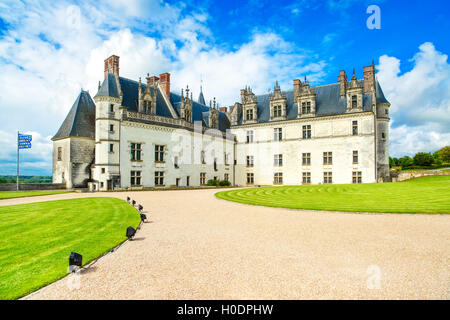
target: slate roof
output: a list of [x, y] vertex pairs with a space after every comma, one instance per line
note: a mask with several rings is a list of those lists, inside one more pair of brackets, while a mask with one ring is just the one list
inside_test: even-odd
[[206, 104], [202, 90], [201, 86], [200, 88], [200, 93], [197, 101], [199, 104], [206, 105]]
[[[316, 116], [329, 116], [342, 114], [346, 114], [346, 98], [340, 98], [340, 86], [338, 82], [334, 84], [325, 85], [313, 87], [316, 94]], [[270, 119], [270, 94], [265, 94], [263, 95], [256, 95], [258, 105], [257, 110], [258, 123], [268, 122]], [[287, 101], [287, 120], [292, 120], [297, 118], [298, 112], [298, 107], [296, 103], [294, 103], [294, 95], [293, 90], [289, 91], [283, 91], [282, 93], [286, 95]], [[372, 111], [372, 94], [363, 94], [363, 111]], [[388, 102], [384, 96], [378, 81], [377, 82], [377, 103]], [[240, 118], [238, 121], [238, 125], [243, 124], [243, 116], [242, 112]], [[361, 85], [363, 85], [363, 80], [359, 80]]]
[[58, 131], [52, 140], [70, 137], [80, 137], [95, 138], [95, 105], [90, 95], [87, 91], [81, 91], [69, 112]]
[[95, 96], [95, 97], [100, 96], [102, 96], [120, 98], [119, 91], [118, 89], [116, 80], [114, 75], [110, 73], [108, 73], [103, 82], [99, 90]]

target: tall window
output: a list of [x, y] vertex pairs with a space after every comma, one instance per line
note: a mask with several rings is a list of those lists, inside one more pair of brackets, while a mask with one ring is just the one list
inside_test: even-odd
[[109, 152], [112, 153], [114, 152], [114, 144], [110, 144], [109, 147]]
[[311, 125], [303, 125], [302, 130], [303, 128], [303, 139], [310, 139], [311, 137]]
[[357, 108], [357, 97], [356, 95], [352, 95], [352, 108]]
[[164, 146], [162, 145], [155, 145], [155, 162], [164, 162]]
[[359, 159], [358, 158], [358, 151], [353, 151], [353, 163], [356, 164], [357, 164]]
[[62, 160], [62, 147], [58, 147], [57, 152], [57, 160], [60, 161]]
[[309, 172], [303, 172], [302, 175], [302, 184], [311, 184], [311, 173]]
[[229, 164], [229, 154], [228, 153], [224, 153], [224, 164], [227, 165]]
[[280, 172], [278, 172], [274, 174], [274, 184], [283, 184], [283, 174]]
[[254, 184], [254, 173], [247, 173], [247, 184]]
[[274, 157], [274, 166], [282, 166], [283, 164], [283, 159], [282, 154], [275, 154]]
[[282, 139], [282, 128], [274, 128], [274, 141], [281, 141]]
[[140, 186], [141, 184], [141, 171], [131, 171], [131, 182], [130, 180], [131, 186]]
[[174, 168], [179, 168], [179, 165], [178, 158], [179, 160], [178, 156], [174, 156]]
[[217, 158], [214, 158], [213, 167], [214, 167], [214, 171], [217, 171], [218, 170], [217, 165]]
[[253, 109], [247, 109], [246, 112], [246, 120], [253, 120]]
[[225, 181], [229, 181], [229, 174], [227, 173], [224, 174], [224, 179]]
[[354, 135], [358, 135], [358, 121], [352, 121], [352, 134]]
[[109, 127], [109, 132], [112, 133], [114, 132], [114, 126], [112, 123]]
[[200, 173], [200, 185], [206, 185], [206, 174], [207, 173], [204, 172]]
[[247, 137], [246, 142], [248, 143], [252, 143], [253, 141], [254, 133], [253, 135], [253, 130], [249, 130], [248, 132], [247, 130]]
[[362, 175], [361, 171], [356, 171], [352, 172], [352, 183], [362, 183]]
[[332, 163], [332, 152], [323, 152], [323, 164], [326, 165], [331, 165]]
[[311, 163], [311, 154], [309, 153], [302, 153], [302, 165], [310, 165]]
[[247, 167], [253, 167], [254, 165], [254, 156], [247, 156]]
[[324, 176], [323, 183], [326, 184], [331, 184], [332, 182], [332, 172], [324, 172]]
[[164, 172], [162, 171], [155, 171], [155, 186], [163, 186], [164, 184]]
[[141, 148], [141, 144], [139, 143], [131, 143], [131, 161], [140, 161], [141, 159], [141, 153], [142, 149]]
[[114, 105], [112, 104], [110, 104], [109, 108], [109, 112], [112, 113], [114, 113]]
[[282, 115], [282, 109], [281, 105], [276, 105], [275, 107], [274, 105], [273, 113], [273, 117], [281, 117]]

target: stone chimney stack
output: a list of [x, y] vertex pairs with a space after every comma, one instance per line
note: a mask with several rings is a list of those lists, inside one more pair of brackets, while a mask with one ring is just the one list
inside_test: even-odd
[[160, 74], [160, 82], [161, 86], [165, 92], [168, 98], [170, 99], [170, 73], [164, 73]]
[[372, 61], [372, 65], [363, 68], [364, 78], [364, 93], [374, 93], [375, 91], [375, 74], [374, 61]]
[[248, 90], [244, 89], [239, 90], [241, 91], [241, 104], [244, 104], [245, 102], [245, 96], [247, 92], [247, 91]]
[[146, 78], [147, 82], [147, 86], [154, 86], [157, 80], [158, 82], [159, 78], [155, 76], [151, 76], [151, 78], [148, 73]]
[[295, 79], [293, 82], [294, 88], [294, 97], [297, 97], [300, 93], [300, 89], [302, 85], [301, 81], [299, 79]]
[[110, 57], [105, 60], [104, 61], [104, 76], [106, 79], [107, 74], [110, 73], [119, 76], [119, 57], [115, 55], [111, 55]]
[[347, 77], [344, 70], [342, 70], [341, 69], [340, 74], [338, 78], [338, 81], [340, 85], [340, 96], [341, 98], [345, 97], [346, 93]]
[[218, 109], [220, 112], [227, 113], [228, 108], [226, 107], [219, 107]]

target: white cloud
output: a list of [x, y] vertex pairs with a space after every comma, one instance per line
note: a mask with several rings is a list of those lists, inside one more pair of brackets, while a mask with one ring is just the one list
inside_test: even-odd
[[380, 57], [379, 61], [377, 77], [387, 98], [391, 104], [391, 144], [390, 153], [394, 156], [400, 156], [406, 154], [411, 155], [419, 151], [434, 151], [450, 143], [450, 65], [447, 61], [447, 55], [436, 50], [432, 43], [426, 42], [419, 47], [419, 51], [410, 61], [414, 63], [412, 69], [402, 74], [400, 72], [400, 60], [386, 55]]

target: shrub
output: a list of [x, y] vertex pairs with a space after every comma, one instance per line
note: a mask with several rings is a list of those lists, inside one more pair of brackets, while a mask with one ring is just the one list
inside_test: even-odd
[[207, 181], [207, 186], [217, 186], [219, 185], [219, 181], [214, 179], [211, 179]]
[[223, 180], [219, 182], [219, 186], [229, 186], [232, 184], [227, 180]]
[[414, 156], [413, 161], [416, 166], [430, 166], [434, 161], [433, 157], [431, 154], [423, 152], [419, 152]]

